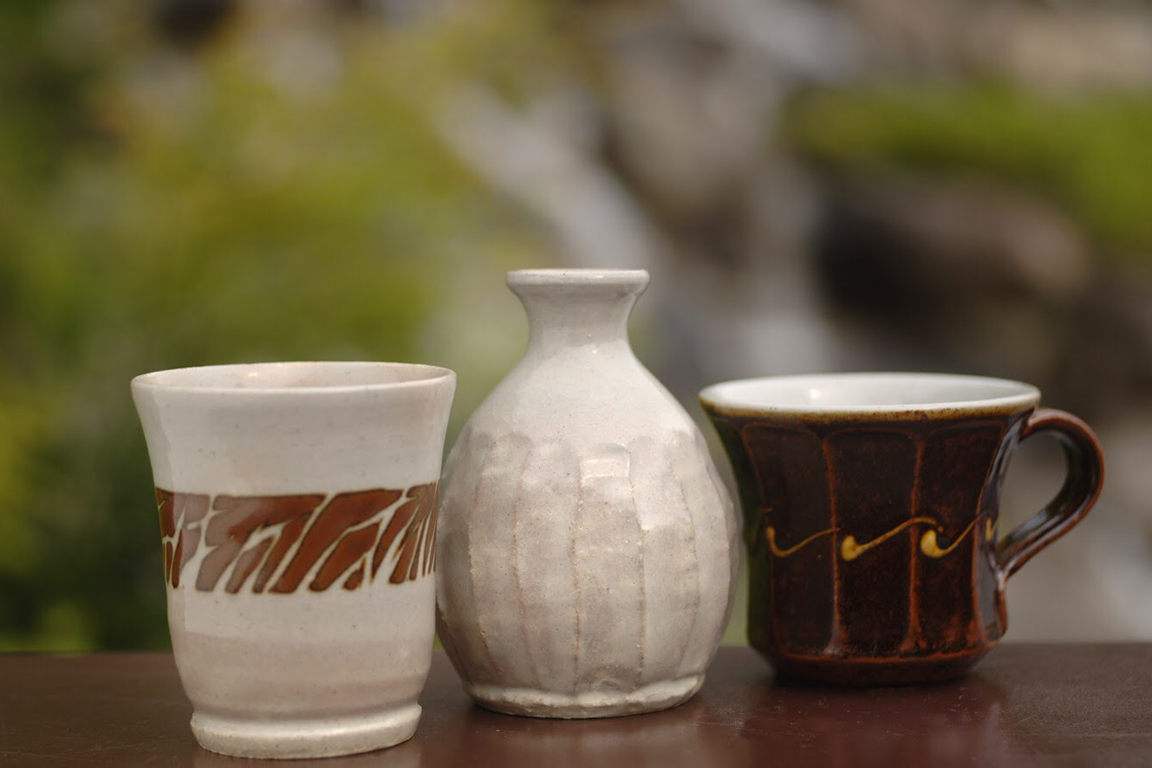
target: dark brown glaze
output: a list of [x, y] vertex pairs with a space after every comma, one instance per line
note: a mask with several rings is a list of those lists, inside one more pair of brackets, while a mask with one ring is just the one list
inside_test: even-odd
[[237, 594], [251, 581], [253, 593], [289, 594], [297, 591], [313, 571], [307, 589], [323, 593], [338, 581], [350, 591], [374, 580], [381, 565], [388, 559], [394, 564], [388, 581], [397, 585], [433, 573], [438, 485], [431, 482], [404, 490], [378, 489], [341, 493], [329, 498], [324, 494], [244, 496], [193, 494], [156, 489], [166, 578], [172, 588], [179, 588], [182, 569], [196, 555], [202, 539], [206, 551], [200, 561], [194, 584], [198, 591], [213, 592], [223, 580], [225, 593]]
[[[1073, 416], [1048, 410], [990, 408], [936, 414], [787, 416], [725, 411], [704, 403], [734, 467], [745, 518], [750, 573], [749, 640], [782, 675], [857, 686], [939, 681], [962, 675], [996, 644], [1006, 630], [1003, 582], [1022, 562], [1073, 526], [1092, 507], [1102, 482], [1102, 456], [1091, 431]], [[997, 546], [1000, 489], [1011, 452], [1022, 438], [1042, 430], [1056, 430], [1068, 449], [1069, 475], [1063, 491], [1050, 506]]]

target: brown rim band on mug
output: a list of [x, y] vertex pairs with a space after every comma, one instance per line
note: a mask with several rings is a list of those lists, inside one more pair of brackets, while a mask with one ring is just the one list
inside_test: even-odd
[[[1067, 532], [1093, 507], [1104, 478], [1100, 445], [1084, 421], [1063, 412], [1038, 408], [1041, 393], [1031, 385], [1000, 379], [932, 374], [842, 374], [751, 379], [712, 385], [700, 396], [732, 462], [744, 511], [749, 570], [749, 639], [781, 675], [856, 685], [912, 683], [946, 679], [963, 674], [997, 643], [1007, 627], [1004, 593], [1006, 579], [1040, 550]], [[996, 536], [1001, 486], [1012, 455], [1022, 439], [1047, 431], [1061, 439], [1067, 458], [1067, 478], [1053, 501], [1001, 541]]]

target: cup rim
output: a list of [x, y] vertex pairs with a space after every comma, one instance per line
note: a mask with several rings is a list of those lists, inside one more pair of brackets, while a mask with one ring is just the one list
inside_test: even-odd
[[[700, 391], [699, 400], [705, 409], [716, 413], [750, 416], [763, 415], [809, 417], [857, 417], [952, 416], [1014, 412], [1037, 406], [1040, 400], [1040, 390], [1033, 385], [1010, 379], [962, 374], [907, 372], [856, 372], [789, 375], [745, 378], [711, 384]], [[746, 390], [773, 385], [816, 388], [823, 385], [850, 383], [878, 385], [886, 384], [912, 386], [959, 384], [1002, 390], [1002, 394], [968, 398], [910, 400], [898, 403], [842, 402], [818, 403], [772, 402], [771, 398], [751, 396]]]
[[[416, 389], [454, 380], [456, 372], [444, 367], [418, 363], [361, 361], [286, 361], [208, 365], [167, 369], [140, 374], [131, 380], [131, 390], [176, 393], [246, 396], [313, 396]], [[413, 378], [403, 380], [295, 385], [282, 379], [270, 385], [225, 383], [227, 377], [245, 373], [283, 376], [295, 372], [299, 375], [323, 376], [347, 372], [374, 370], [380, 373], [392, 372], [415, 374]]]

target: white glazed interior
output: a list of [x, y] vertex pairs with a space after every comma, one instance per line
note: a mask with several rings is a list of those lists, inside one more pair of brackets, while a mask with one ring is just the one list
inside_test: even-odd
[[299, 394], [302, 390], [326, 390], [369, 387], [390, 387], [430, 382], [452, 376], [448, 369], [428, 365], [378, 362], [275, 362], [271, 363], [239, 364], [196, 367], [166, 370], [140, 375], [133, 380], [133, 387], [210, 391], [253, 390], [263, 392], [288, 391]]
[[738, 380], [714, 384], [701, 391], [700, 398], [704, 404], [716, 410], [799, 415], [843, 414], [897, 414], [906, 412], [941, 413], [1026, 408], [1038, 404], [1040, 393], [1036, 387], [1018, 381], [966, 375], [907, 373], [854, 373], [769, 377]]

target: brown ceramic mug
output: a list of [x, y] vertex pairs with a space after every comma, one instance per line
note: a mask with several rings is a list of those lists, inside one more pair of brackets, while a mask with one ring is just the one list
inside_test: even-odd
[[[925, 374], [845, 374], [751, 379], [711, 385], [699, 395], [734, 466], [745, 515], [745, 536], [749, 551], [749, 639], [781, 675], [837, 683], [877, 685], [935, 681], [960, 676], [997, 643], [1006, 629], [1004, 582], [1029, 559], [1078, 523], [1094, 504], [1103, 483], [1103, 457], [1098, 441], [1085, 423], [1063, 411], [1039, 408], [1040, 391], [1024, 383], [979, 377]], [[997, 536], [1000, 490], [1010, 456], [1020, 441], [1040, 432], [1053, 433], [1064, 443], [1068, 472], [1062, 489], [1048, 506], [1002, 539]]]

